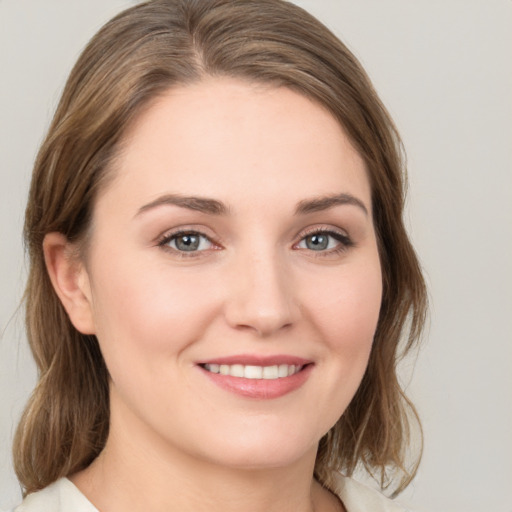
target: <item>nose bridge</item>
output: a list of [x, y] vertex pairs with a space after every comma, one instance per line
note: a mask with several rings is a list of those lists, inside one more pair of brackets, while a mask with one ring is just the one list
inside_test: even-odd
[[238, 253], [236, 263], [233, 267], [232, 286], [226, 309], [227, 320], [233, 327], [251, 329], [260, 336], [267, 336], [284, 327], [291, 325], [296, 321], [298, 309], [294, 294], [293, 277], [281, 253], [274, 247], [267, 246]]

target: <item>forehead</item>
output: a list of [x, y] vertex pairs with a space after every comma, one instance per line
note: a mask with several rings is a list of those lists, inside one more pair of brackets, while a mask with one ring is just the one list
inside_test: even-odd
[[134, 202], [151, 201], [161, 194], [168, 193], [216, 197], [230, 205], [237, 202], [244, 205], [261, 206], [272, 202], [299, 201], [306, 196], [319, 196], [345, 192], [357, 194], [370, 207], [370, 188], [364, 163], [337, 121], [326, 109], [292, 90], [222, 78], [211, 78], [199, 83], [171, 89], [151, 103], [128, 130], [114, 172], [114, 179], [107, 188], [107, 196], [116, 192], [126, 200], [132, 198]]

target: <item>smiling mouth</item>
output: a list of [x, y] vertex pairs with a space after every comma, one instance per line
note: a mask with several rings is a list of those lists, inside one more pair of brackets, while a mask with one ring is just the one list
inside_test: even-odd
[[226, 364], [217, 364], [207, 363], [199, 365], [206, 370], [213, 374], [249, 379], [260, 380], [258, 379], [271, 380], [281, 379], [292, 376], [303, 370], [306, 365], [282, 364], [278, 365], [264, 366], [250, 365], [234, 364], [230, 365]]
[[246, 354], [225, 357], [196, 363], [204, 375], [208, 377], [210, 381], [225, 390], [246, 399], [267, 400], [281, 397], [301, 388], [308, 380], [315, 365], [313, 361], [290, 355], [282, 355], [262, 356]]

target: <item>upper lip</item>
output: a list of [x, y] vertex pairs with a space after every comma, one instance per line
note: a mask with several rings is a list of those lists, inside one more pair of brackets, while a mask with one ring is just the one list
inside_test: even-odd
[[200, 365], [208, 364], [231, 365], [238, 364], [242, 365], [265, 366], [270, 366], [286, 364], [290, 365], [303, 366], [313, 362], [310, 360], [295, 356], [282, 354], [274, 355], [239, 354], [239, 355], [224, 356], [200, 361], [197, 363]]

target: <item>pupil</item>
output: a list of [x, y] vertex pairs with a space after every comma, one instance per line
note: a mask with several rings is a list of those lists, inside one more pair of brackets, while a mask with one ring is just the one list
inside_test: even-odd
[[309, 249], [316, 250], [323, 250], [327, 248], [328, 244], [328, 237], [324, 235], [312, 235], [306, 238], [306, 244]]
[[188, 251], [192, 251], [197, 249], [199, 245], [199, 237], [195, 235], [182, 235], [176, 239], [176, 245], [179, 250]]

